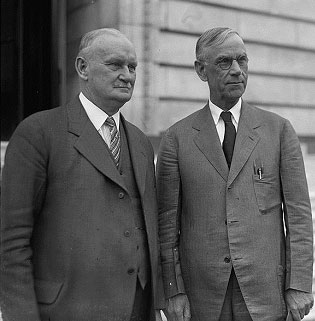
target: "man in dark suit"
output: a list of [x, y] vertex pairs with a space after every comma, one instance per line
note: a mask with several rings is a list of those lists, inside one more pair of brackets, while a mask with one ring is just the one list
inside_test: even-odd
[[170, 320], [190, 320], [207, 321], [261, 321], [300, 320], [307, 315], [313, 304], [312, 287], [313, 240], [311, 211], [303, 161], [298, 139], [289, 121], [277, 115], [249, 105], [241, 98], [247, 85], [248, 59], [243, 41], [236, 31], [226, 28], [217, 28], [206, 31], [197, 41], [195, 69], [200, 79], [208, 84], [211, 98], [205, 107], [175, 124], [167, 130], [161, 142], [157, 170], [161, 256], [165, 294], [169, 301], [166, 311]]
[[34, 114], [20, 124], [13, 135], [7, 149], [2, 181], [1, 245], [2, 249], [1, 280], [1, 310], [5, 321], [68, 321], [155, 320], [154, 306], [163, 307], [164, 299], [163, 290], [158, 278], [157, 212], [153, 149], [148, 139], [140, 130], [124, 119], [119, 110], [131, 98], [136, 78], [137, 59], [133, 45], [123, 34], [113, 29], [100, 29], [87, 33], [82, 39], [75, 65], [81, 87], [81, 93], [68, 105]]

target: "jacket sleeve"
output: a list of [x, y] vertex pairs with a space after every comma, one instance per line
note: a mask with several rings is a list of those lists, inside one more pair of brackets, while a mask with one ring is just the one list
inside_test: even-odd
[[177, 147], [174, 136], [169, 130], [162, 139], [157, 164], [157, 185], [159, 216], [159, 234], [161, 250], [161, 256], [162, 272], [165, 295], [167, 299], [180, 293], [185, 293], [183, 281], [181, 274], [180, 261], [178, 246], [180, 230], [181, 203], [180, 190], [181, 183], [178, 160]]
[[294, 289], [312, 293], [313, 252], [313, 234], [312, 215], [303, 159], [298, 139], [290, 123], [286, 120], [282, 128], [281, 139], [281, 155], [280, 170], [283, 198], [283, 204], [284, 216], [286, 227], [286, 289]]
[[34, 282], [32, 262], [32, 256], [31, 239], [35, 217], [41, 206], [44, 195], [46, 180], [46, 158], [44, 150], [45, 146], [39, 124], [28, 119], [20, 124], [10, 140], [6, 153], [2, 179], [1, 196], [1, 250], [2, 254], [1, 263], [1, 310], [4, 321], [35, 321], [40, 320], [34, 288]]

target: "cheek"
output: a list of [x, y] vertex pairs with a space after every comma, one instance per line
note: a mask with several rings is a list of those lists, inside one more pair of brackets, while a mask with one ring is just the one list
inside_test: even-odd
[[219, 86], [224, 88], [226, 87], [226, 83], [229, 77], [228, 78], [228, 74], [220, 74], [220, 76], [218, 78], [218, 82]]
[[136, 80], [136, 74], [133, 74], [131, 78], [131, 82], [134, 84]]
[[248, 77], [248, 67], [243, 69], [242, 68], [242, 72], [245, 78], [247, 79]]

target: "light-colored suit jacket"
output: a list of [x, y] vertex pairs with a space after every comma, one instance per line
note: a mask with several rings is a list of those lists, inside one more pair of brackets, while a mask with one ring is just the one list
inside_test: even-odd
[[[274, 321], [286, 317], [286, 308], [284, 298], [284, 290], [290, 288], [311, 292], [313, 255], [312, 248], [313, 239], [311, 210], [302, 156], [298, 139], [290, 123], [285, 119], [275, 114], [250, 106], [243, 100], [231, 168], [228, 168], [218, 135], [208, 105], [172, 126], [165, 134], [161, 142], [157, 168], [159, 215], [159, 228], [164, 286], [167, 298], [180, 293], [187, 293], [191, 306], [192, 320], [205, 321], [218, 321], [232, 267], [235, 271], [242, 293], [253, 321]], [[259, 167], [263, 171], [259, 177]]]
[[[136, 286], [137, 274], [134, 270], [136, 263], [136, 248], [133, 216], [129, 212], [131, 204], [129, 193], [121, 177], [103, 140], [90, 121], [78, 98], [66, 106], [34, 114], [22, 122], [14, 133], [7, 149], [2, 181], [1, 245], [2, 249], [1, 276], [1, 310], [5, 321], [36, 321], [40, 320], [61, 321], [90, 321], [129, 320], [132, 309]], [[122, 117], [121, 124], [125, 129], [135, 176], [140, 195], [148, 241], [151, 270], [152, 300], [157, 307], [164, 302], [162, 286], [158, 287], [158, 256], [157, 213], [153, 150], [149, 141], [142, 132]]]

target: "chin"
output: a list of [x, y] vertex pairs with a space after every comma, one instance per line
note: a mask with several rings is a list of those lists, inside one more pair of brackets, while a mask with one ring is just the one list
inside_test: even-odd
[[232, 98], [237, 99], [241, 97], [243, 95], [244, 91], [242, 88], [242, 90], [238, 89], [239, 90], [234, 90], [229, 92], [229, 97]]
[[128, 94], [124, 95], [120, 95], [116, 97], [116, 100], [122, 102], [126, 103], [127, 102], [131, 99], [132, 96], [130, 94], [126, 95]]
[[117, 92], [114, 94], [118, 97], [122, 97], [124, 98], [128, 97], [128, 100], [131, 99], [133, 91], [132, 89], [122, 88], [124, 89], [121, 89]]

